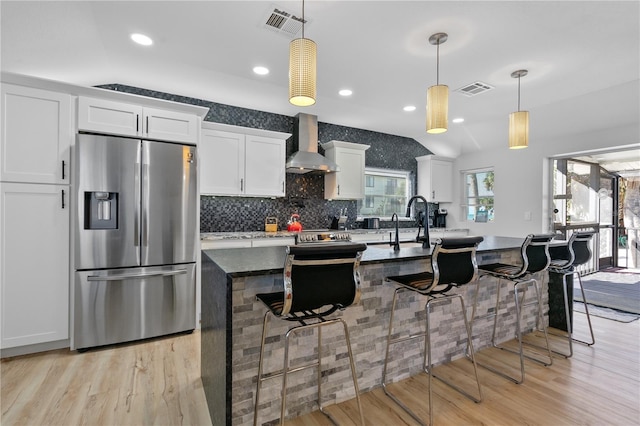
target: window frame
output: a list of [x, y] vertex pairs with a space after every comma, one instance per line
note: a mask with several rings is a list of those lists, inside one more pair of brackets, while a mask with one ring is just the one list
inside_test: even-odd
[[[465, 170], [461, 170], [461, 181], [462, 185], [461, 198], [461, 206], [463, 221], [465, 222], [480, 223], [490, 223], [495, 221], [495, 203], [496, 199], [495, 194], [495, 166], [490, 166], [481, 168]], [[467, 183], [468, 175], [476, 175], [482, 173], [487, 173], [492, 172], [494, 176], [494, 185], [490, 192], [493, 193], [489, 196], [485, 195], [484, 196], [470, 197], [468, 193]], [[491, 217], [487, 216], [486, 220], [477, 220], [478, 216], [476, 211], [473, 219], [469, 219], [469, 208], [481, 205], [477, 203], [473, 204], [469, 203], [471, 198], [477, 199], [486, 198], [492, 198], [493, 202], [491, 203], [493, 210]]]
[[[405, 179], [406, 185], [405, 197], [407, 203], [413, 194], [413, 182], [411, 178], [411, 171], [409, 170], [390, 169], [373, 167], [364, 167], [365, 183], [367, 179], [367, 174], [386, 177], [396, 178], [401, 178]], [[365, 206], [366, 200], [368, 196], [373, 196], [376, 194], [367, 194], [367, 188], [375, 188], [375, 186], [370, 187], [365, 185], [365, 198], [358, 201], [357, 207], [358, 211], [357, 220], [361, 220], [365, 218], [379, 218], [382, 220], [390, 220], [392, 216], [384, 216], [373, 214], [362, 214], [361, 210]], [[397, 212], [399, 216], [399, 220], [414, 220], [410, 218], [404, 218], [403, 212]]]

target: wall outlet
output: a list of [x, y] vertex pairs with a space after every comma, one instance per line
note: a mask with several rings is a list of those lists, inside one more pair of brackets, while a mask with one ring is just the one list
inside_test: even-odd
[[527, 221], [531, 221], [531, 212], [529, 211], [525, 211], [524, 214], [524, 220]]

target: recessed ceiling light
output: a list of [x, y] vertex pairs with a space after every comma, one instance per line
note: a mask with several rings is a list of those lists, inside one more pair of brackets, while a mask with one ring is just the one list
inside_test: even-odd
[[256, 74], [261, 75], [266, 75], [269, 73], [269, 69], [263, 66], [257, 66], [253, 68], [253, 72]]
[[461, 123], [465, 121], [464, 118], [455, 118], [451, 121], [454, 123]]
[[145, 35], [137, 33], [135, 33], [130, 36], [133, 41], [141, 45], [145, 46], [149, 46], [153, 44], [153, 40], [149, 37]]
[[404, 111], [408, 112], [415, 111], [416, 109], [416, 107], [412, 105], [408, 105], [403, 108]]
[[352, 90], [347, 89], [343, 89], [339, 91], [339, 95], [344, 96], [349, 96], [353, 94]]

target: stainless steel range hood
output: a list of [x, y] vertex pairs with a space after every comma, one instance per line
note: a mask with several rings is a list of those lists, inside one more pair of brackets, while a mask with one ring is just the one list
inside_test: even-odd
[[302, 174], [313, 172], [335, 172], [339, 171], [338, 165], [334, 162], [318, 153], [318, 131], [317, 116], [303, 113], [296, 114], [293, 136], [294, 146], [297, 146], [298, 151], [291, 155], [286, 162], [286, 172]]

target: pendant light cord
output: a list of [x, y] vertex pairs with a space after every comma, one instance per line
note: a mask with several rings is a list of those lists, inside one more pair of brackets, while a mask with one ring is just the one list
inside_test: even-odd
[[439, 49], [440, 43], [438, 40], [437, 49], [437, 75], [436, 84], [439, 85]]
[[517, 109], [519, 113], [520, 110], [520, 82], [521, 78], [522, 77], [518, 76], [518, 104]]
[[304, 40], [304, 28], [305, 24], [304, 13], [304, 0], [302, 0], [302, 37]]

